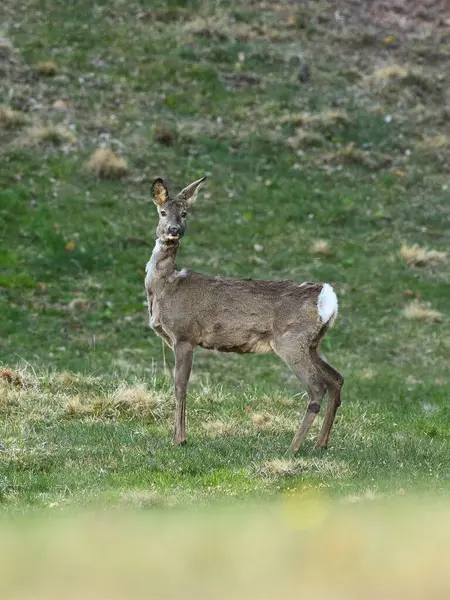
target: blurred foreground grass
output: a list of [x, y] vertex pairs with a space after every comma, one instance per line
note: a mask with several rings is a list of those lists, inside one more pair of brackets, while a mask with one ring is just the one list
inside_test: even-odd
[[69, 600], [136, 600], [145, 598], [172, 599], [290, 599], [303, 597], [313, 600], [346, 599], [444, 600], [450, 596], [450, 581], [448, 574], [450, 527], [450, 507], [448, 503], [398, 498], [388, 503], [368, 502], [357, 506], [329, 504], [324, 497], [297, 493], [271, 505], [257, 505], [225, 510], [157, 512], [111, 511], [107, 513], [67, 514], [54, 518], [21, 517], [7, 523], [0, 521], [0, 597], [4, 600], [64, 599]]

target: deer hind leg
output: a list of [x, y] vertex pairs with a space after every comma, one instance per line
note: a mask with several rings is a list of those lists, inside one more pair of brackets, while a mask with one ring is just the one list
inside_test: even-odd
[[326, 448], [328, 444], [329, 438], [334, 422], [337, 410], [341, 403], [341, 392], [344, 381], [344, 377], [335, 369], [324, 360], [314, 351], [313, 356], [313, 360], [325, 376], [328, 393], [328, 401], [323, 423], [315, 448]]
[[285, 335], [278, 342], [273, 345], [274, 352], [281, 358], [306, 387], [308, 396], [308, 403], [306, 411], [292, 442], [289, 450], [293, 453], [297, 453], [305, 439], [310, 428], [320, 410], [322, 400], [327, 390], [326, 380], [323, 373], [311, 358], [309, 350], [309, 344], [300, 340], [298, 336], [293, 334]]
[[173, 444], [178, 445], [183, 444], [186, 440], [186, 400], [187, 388], [193, 362], [194, 349], [190, 343], [186, 342], [177, 342], [174, 346], [175, 362], [174, 385], [175, 389], [176, 405], [174, 421]]

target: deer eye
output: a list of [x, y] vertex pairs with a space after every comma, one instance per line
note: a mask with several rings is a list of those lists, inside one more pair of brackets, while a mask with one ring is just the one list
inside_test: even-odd
[[160, 215], [164, 217], [167, 216], [167, 212], [165, 210], [161, 210], [160, 213]]
[[185, 218], [187, 215], [187, 211], [182, 211], [181, 216], [183, 218]]

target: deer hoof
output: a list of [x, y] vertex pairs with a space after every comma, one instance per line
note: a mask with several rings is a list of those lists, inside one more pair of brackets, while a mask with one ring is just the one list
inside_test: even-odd
[[317, 450], [321, 450], [322, 451], [327, 450], [327, 443], [321, 442], [317, 442], [315, 446], [316, 451]]
[[173, 438], [173, 445], [175, 446], [179, 446], [186, 445], [186, 439]]

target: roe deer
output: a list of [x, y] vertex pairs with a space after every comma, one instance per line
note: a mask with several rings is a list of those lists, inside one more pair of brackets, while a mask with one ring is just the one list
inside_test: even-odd
[[184, 188], [178, 195], [171, 197], [163, 180], [158, 177], [152, 184], [151, 194], [159, 214], [156, 245], [146, 268], [145, 286], [147, 291], [150, 326], [173, 350], [175, 357], [174, 383], [176, 402], [173, 443], [177, 445], [186, 442], [186, 393], [196, 346], [225, 352], [248, 353], [276, 353], [306, 386], [308, 397], [307, 410], [290, 447], [291, 452], [298, 452], [319, 409], [324, 395], [328, 391], [328, 404], [316, 447], [326, 447], [340, 401], [343, 376], [319, 356], [319, 344], [338, 314], [337, 296], [328, 283], [298, 283], [287, 280], [263, 280], [241, 279], [208, 276], [185, 269], [178, 271], [175, 263], [180, 241], [184, 235], [187, 213], [207, 177], [203, 177]]

